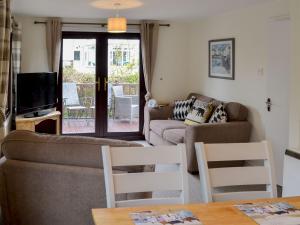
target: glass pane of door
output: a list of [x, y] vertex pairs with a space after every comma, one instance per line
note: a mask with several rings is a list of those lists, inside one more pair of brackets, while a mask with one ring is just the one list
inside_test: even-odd
[[63, 74], [62, 72], [63, 81], [62, 88], [63, 86], [62, 95], [63, 101], [62, 134], [95, 133], [95, 103], [96, 59], [96, 39], [63, 39]]
[[140, 41], [133, 39], [108, 39], [108, 75], [107, 92], [108, 100], [107, 98], [108, 105], [107, 132], [135, 132], [139, 131], [139, 111], [140, 89], [139, 91], [140, 83]]

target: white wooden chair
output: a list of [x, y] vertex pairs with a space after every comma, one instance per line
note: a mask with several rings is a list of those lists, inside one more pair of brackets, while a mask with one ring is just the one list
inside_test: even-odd
[[[245, 143], [223, 144], [213, 144], [195, 143], [197, 157], [200, 177], [201, 190], [205, 202], [237, 200], [249, 200], [259, 198], [268, 198], [277, 197], [273, 158], [272, 151], [270, 145], [267, 141], [265, 141], [258, 143]], [[234, 161], [238, 160], [247, 161], [247, 166], [243, 167], [208, 168], [208, 162], [215, 162]], [[266, 185], [263, 190], [249, 190], [252, 185]], [[228, 188], [232, 190], [222, 191], [222, 188]], [[263, 161], [260, 164], [259, 161]]]
[[[137, 206], [144, 205], [167, 204], [173, 204], [186, 203], [188, 200], [188, 191], [187, 170], [185, 145], [182, 144], [177, 146], [142, 147], [115, 147], [103, 146], [102, 149], [103, 164], [104, 170], [106, 191], [107, 203], [107, 208]], [[176, 171], [160, 172], [149, 172], [131, 173], [113, 174], [112, 167], [123, 166], [157, 165], [155, 164], [174, 164], [178, 165]], [[180, 191], [180, 196], [172, 198], [160, 198], [138, 199], [120, 201], [116, 201], [115, 196], [116, 194], [150, 192], [154, 192], [155, 191]]]

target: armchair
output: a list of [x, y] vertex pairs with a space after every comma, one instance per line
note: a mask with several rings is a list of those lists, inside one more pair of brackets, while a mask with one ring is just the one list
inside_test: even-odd
[[113, 118], [122, 119], [129, 119], [131, 122], [133, 118], [138, 117], [139, 113], [139, 99], [138, 95], [124, 95], [123, 90], [123, 86], [119, 85], [120, 86], [113, 86], [112, 88], [114, 96], [114, 103]]

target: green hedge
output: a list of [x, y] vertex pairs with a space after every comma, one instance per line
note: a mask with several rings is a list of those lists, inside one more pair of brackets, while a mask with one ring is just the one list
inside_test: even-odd
[[[111, 74], [109, 75], [108, 80], [111, 83], [128, 83], [132, 84], [139, 83], [139, 74], [136, 70], [134, 64], [128, 64], [124, 66], [112, 66], [111, 70]], [[67, 66], [63, 68], [63, 81], [66, 82], [87, 83], [94, 83], [95, 81], [95, 74], [93, 73], [83, 73], [79, 72], [72, 67], [71, 66]]]
[[84, 83], [91, 83], [95, 82], [95, 74], [93, 73], [83, 73], [79, 72], [72, 67], [71, 66], [67, 66], [63, 68], [63, 81], [66, 82]]

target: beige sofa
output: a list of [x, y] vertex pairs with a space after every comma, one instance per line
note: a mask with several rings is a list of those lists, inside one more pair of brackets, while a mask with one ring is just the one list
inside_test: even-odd
[[[106, 200], [105, 187], [103, 173], [102, 158], [100, 148], [103, 145], [120, 146], [140, 146], [139, 144], [123, 141], [82, 137], [52, 136], [54, 135], [41, 135], [27, 131], [15, 131], [8, 135], [2, 144], [1, 149], [5, 157], [2, 157], [0, 164], [0, 199], [3, 219], [5, 225], [92, 225], [91, 208], [97, 208], [106, 207]], [[139, 167], [131, 168], [120, 167], [115, 169], [121, 173], [132, 171], [142, 170], [144, 168]], [[125, 199], [130, 198], [130, 196], [119, 196]]]
[[[151, 145], [172, 145], [180, 143], [186, 143], [187, 151], [188, 170], [192, 173], [197, 173], [198, 169], [194, 145], [195, 142], [215, 143], [229, 143], [231, 142], [236, 143], [249, 142], [251, 130], [251, 124], [247, 121], [248, 111], [246, 107], [238, 103], [230, 102], [225, 104], [225, 108], [228, 115], [228, 123], [211, 124], [207, 123], [199, 125], [191, 126], [185, 125], [183, 121], [171, 120], [173, 108], [172, 104], [168, 106], [157, 108], [150, 108], [146, 106], [144, 111], [145, 119], [144, 131], [145, 133], [145, 138]], [[215, 107], [221, 102], [212, 98], [195, 93], [191, 93], [188, 97], [194, 96], [205, 102], [212, 102]]]

